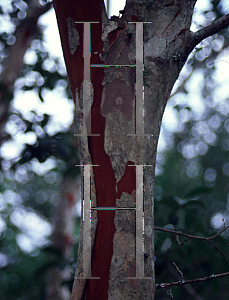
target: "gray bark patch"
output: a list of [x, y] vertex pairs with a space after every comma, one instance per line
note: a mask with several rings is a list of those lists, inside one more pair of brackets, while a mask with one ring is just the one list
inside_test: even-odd
[[66, 21], [67, 21], [68, 29], [68, 38], [69, 48], [72, 55], [74, 54], [78, 47], [80, 43], [79, 42], [79, 36], [78, 32], [75, 27], [75, 24], [72, 18], [70, 17], [68, 17]]

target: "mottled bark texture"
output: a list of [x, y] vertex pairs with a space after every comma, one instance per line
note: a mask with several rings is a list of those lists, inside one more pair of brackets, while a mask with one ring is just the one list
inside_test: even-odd
[[[194, 7], [196, 0], [170, 1], [128, 0], [121, 18], [115, 17], [107, 18], [103, 3], [99, 0], [90, 1], [90, 7], [85, 1], [63, 0], [54, 1], [66, 64], [73, 94], [77, 109], [78, 133], [85, 133], [85, 124], [89, 122], [83, 110], [83, 92], [92, 97], [91, 106], [91, 132], [101, 136], [89, 136], [79, 137], [82, 164], [88, 164], [99, 165], [92, 168], [91, 193], [92, 207], [101, 207], [134, 208], [136, 204], [136, 168], [132, 165], [147, 165], [144, 170], [144, 276], [151, 279], [131, 279], [127, 277], [136, 277], [136, 270], [140, 267], [136, 265], [135, 250], [135, 239], [136, 233], [135, 210], [97, 211], [93, 210], [91, 230], [92, 242], [91, 276], [101, 279], [82, 279], [83, 264], [90, 265], [90, 258], [83, 260], [83, 222], [81, 226], [81, 233], [76, 274], [71, 300], [82, 299], [115, 299], [154, 299], [154, 239], [153, 202], [154, 172], [158, 139], [163, 112], [173, 86], [189, 54], [197, 43], [195, 35], [189, 30]], [[120, 65], [132, 65], [136, 63], [136, 24], [127, 22], [151, 22], [144, 25], [144, 136], [130, 135], [135, 132], [135, 117], [138, 113], [135, 109], [135, 68], [127, 67], [91, 67], [91, 89], [82, 89], [89, 84], [84, 82], [83, 67], [83, 25], [78, 23], [72, 26], [74, 21], [99, 21], [99, 24], [91, 24], [91, 64]]]

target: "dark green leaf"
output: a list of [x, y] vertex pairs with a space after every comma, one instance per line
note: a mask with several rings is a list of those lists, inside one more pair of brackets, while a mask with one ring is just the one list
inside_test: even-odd
[[211, 193], [215, 190], [212, 188], [204, 187], [201, 187], [197, 188], [193, 190], [192, 190], [185, 195], [184, 198], [185, 199], [189, 198], [193, 198], [201, 196], [203, 194], [207, 193]]

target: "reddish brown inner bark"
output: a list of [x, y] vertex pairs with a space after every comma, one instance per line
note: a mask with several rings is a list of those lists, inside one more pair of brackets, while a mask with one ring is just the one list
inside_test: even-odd
[[[94, 174], [96, 189], [97, 207], [116, 207], [116, 197], [120, 198], [123, 192], [131, 193], [136, 188], [135, 171], [134, 167], [126, 167], [125, 173], [118, 184], [118, 192], [116, 196], [116, 182], [109, 156], [105, 153], [104, 146], [104, 136], [106, 121], [100, 112], [101, 97], [103, 88], [102, 83], [104, 74], [102, 68], [91, 67], [91, 80], [94, 90], [94, 100], [91, 111], [91, 127], [92, 133], [100, 134], [100, 136], [91, 136], [88, 138], [89, 148], [93, 165], [100, 165], [94, 168]], [[104, 63], [95, 52], [102, 53], [103, 43], [101, 39], [102, 23], [101, 8], [98, 0], [91, 0], [89, 6], [86, 1], [64, 0], [54, 0], [54, 5], [56, 12], [62, 44], [68, 74], [73, 96], [75, 101], [75, 91], [77, 87], [79, 92], [83, 78], [83, 24], [77, 24], [75, 25], [80, 37], [80, 44], [73, 56], [69, 50], [67, 18], [71, 17], [75, 21], [100, 21], [100, 24], [91, 24], [91, 64], [100, 64]], [[95, 242], [92, 255], [91, 276], [101, 278], [87, 280], [84, 295], [84, 299], [103, 300], [108, 299], [108, 294], [110, 270], [111, 259], [113, 254], [113, 237], [116, 231], [114, 223], [115, 211], [98, 211], [98, 224], [96, 234]]]

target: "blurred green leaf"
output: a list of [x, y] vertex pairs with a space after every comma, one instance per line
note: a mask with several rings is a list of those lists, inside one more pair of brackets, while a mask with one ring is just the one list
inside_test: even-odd
[[185, 195], [184, 198], [185, 199], [190, 198], [194, 198], [199, 197], [203, 194], [207, 193], [211, 193], [215, 190], [212, 188], [204, 187], [201, 187], [197, 188], [193, 190], [192, 190]]

